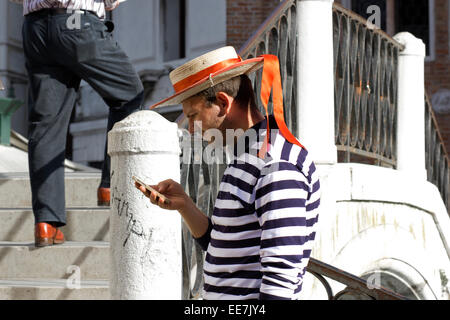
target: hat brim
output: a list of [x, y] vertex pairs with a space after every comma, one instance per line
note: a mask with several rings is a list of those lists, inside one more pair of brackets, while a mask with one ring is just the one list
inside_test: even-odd
[[254, 58], [248, 59], [218, 71], [198, 81], [190, 86], [159, 102], [151, 106], [150, 109], [158, 108], [160, 107], [180, 104], [187, 99], [215, 85], [243, 74], [249, 74], [259, 69], [263, 66], [264, 61], [263, 57]]

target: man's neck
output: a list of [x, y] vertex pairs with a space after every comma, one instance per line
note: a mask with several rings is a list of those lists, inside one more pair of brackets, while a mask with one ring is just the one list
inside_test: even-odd
[[[261, 112], [257, 108], [249, 106], [246, 108], [236, 105], [232, 115], [227, 122], [223, 128], [222, 131], [223, 136], [226, 137], [223, 141], [225, 145], [226, 144], [230, 145], [234, 143], [234, 145], [241, 135], [243, 133], [261, 121], [265, 120], [265, 118]], [[233, 141], [228, 141], [228, 135], [226, 130], [230, 130], [234, 130], [233, 135]]]
[[248, 105], [247, 109], [242, 108], [240, 107], [235, 109], [239, 110], [236, 115], [234, 124], [233, 129], [238, 130], [236, 129], [241, 129], [244, 131], [252, 127], [265, 119], [264, 115], [256, 108], [252, 107]]

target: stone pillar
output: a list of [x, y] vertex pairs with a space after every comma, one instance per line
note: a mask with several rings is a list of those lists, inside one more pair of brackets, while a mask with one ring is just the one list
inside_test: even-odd
[[177, 125], [168, 121], [156, 112], [150, 111], [138, 111], [115, 125], [108, 135], [109, 143], [108, 152], [111, 157], [111, 208], [110, 229], [111, 263], [110, 286], [112, 299], [162, 299], [180, 300], [182, 292], [181, 218], [178, 212], [164, 210], [154, 205], [138, 190], [134, 187], [133, 174], [152, 186], [167, 178], [180, 182], [180, 166], [179, 161], [180, 151]]
[[399, 53], [398, 70], [398, 100], [397, 123], [397, 169], [409, 172], [418, 178], [426, 180], [427, 176], [425, 164], [425, 133], [424, 70], [424, 65], [426, 52], [424, 42], [407, 32], [401, 32], [394, 36], [394, 39], [406, 47]]
[[333, 0], [297, 0], [297, 20], [298, 40], [297, 55], [298, 63], [297, 74], [298, 78], [297, 93], [297, 104], [299, 108], [298, 122], [299, 141], [312, 153], [314, 162], [318, 164], [335, 164], [337, 160], [337, 149], [335, 145], [334, 106], [334, 84], [333, 61], [333, 25], [332, 10]]

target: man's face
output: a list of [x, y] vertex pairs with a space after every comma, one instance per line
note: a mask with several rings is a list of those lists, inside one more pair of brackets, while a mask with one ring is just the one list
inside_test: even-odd
[[[183, 111], [189, 121], [189, 131], [192, 135], [194, 133], [194, 126], [195, 122], [201, 122], [201, 127], [202, 135], [209, 129], [218, 129], [223, 132], [222, 128], [226, 115], [226, 113], [218, 104], [214, 103], [207, 104], [205, 98], [201, 96], [195, 96], [188, 99], [183, 102]], [[199, 128], [195, 129], [195, 130], [199, 130]]]

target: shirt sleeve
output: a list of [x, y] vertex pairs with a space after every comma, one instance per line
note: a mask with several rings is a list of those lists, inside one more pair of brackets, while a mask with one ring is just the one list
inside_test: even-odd
[[302, 278], [311, 253], [312, 243], [316, 234], [312, 227], [317, 220], [317, 215], [309, 217], [306, 209], [312, 188], [304, 175], [294, 164], [287, 162], [277, 162], [265, 166], [255, 188], [255, 208], [262, 231], [261, 236], [260, 259], [261, 263], [262, 279], [260, 290], [260, 299], [283, 299], [290, 300], [295, 298], [301, 289]]
[[198, 244], [199, 244], [203, 251], [207, 251], [207, 249], [211, 239], [211, 232], [213, 228], [211, 218], [208, 218], [208, 228], [204, 235], [199, 238], [194, 238]]

